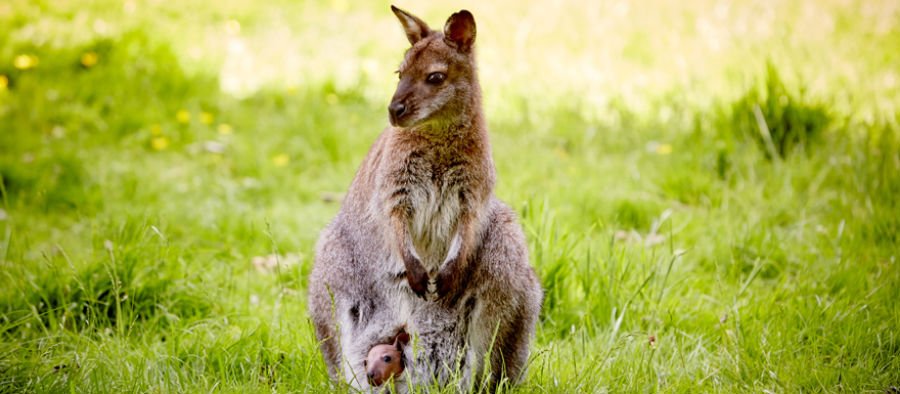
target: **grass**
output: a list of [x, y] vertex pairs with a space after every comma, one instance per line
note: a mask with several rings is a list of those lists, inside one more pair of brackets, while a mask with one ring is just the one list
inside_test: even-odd
[[[838, 3], [797, 1], [763, 6], [739, 2], [728, 7], [701, 1], [674, 8], [663, 2], [645, 12], [622, 5], [602, 5], [579, 12], [577, 4], [470, 5], [479, 21], [479, 51], [499, 180], [497, 193], [519, 212], [546, 297], [526, 381], [510, 392], [895, 392], [900, 384], [900, 269], [897, 264], [900, 227], [900, 61], [894, 48], [900, 38], [899, 11], [892, 2]], [[345, 190], [367, 148], [386, 123], [384, 108], [394, 82], [390, 72], [407, 44], [384, 4], [274, 2], [260, 7], [242, 3], [46, 2], [12, 1], [0, 9], [0, 104], [0, 392], [322, 392], [347, 389], [330, 383], [306, 311], [306, 282], [318, 233], [339, 209], [335, 199]], [[459, 5], [437, 4], [415, 11], [436, 25]]]

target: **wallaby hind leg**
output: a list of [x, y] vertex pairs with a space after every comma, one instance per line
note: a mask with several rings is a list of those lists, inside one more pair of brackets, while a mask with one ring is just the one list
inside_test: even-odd
[[335, 379], [341, 376], [341, 354], [339, 334], [337, 328], [344, 311], [339, 310], [335, 301], [347, 292], [348, 281], [340, 277], [351, 270], [352, 262], [351, 249], [347, 247], [349, 241], [346, 235], [342, 234], [336, 226], [331, 226], [324, 230], [317, 246], [316, 260], [309, 278], [309, 286], [308, 305], [310, 316], [314, 324], [316, 333], [329, 373]]
[[490, 352], [491, 385], [496, 385], [504, 375], [514, 382], [520, 381], [523, 377], [528, 360], [530, 344], [533, 338], [543, 298], [541, 285], [529, 263], [527, 246], [524, 235], [513, 211], [499, 200], [494, 199], [491, 203], [490, 221], [485, 233], [476, 265], [477, 269], [470, 282], [479, 284], [474, 294], [476, 314], [470, 320], [470, 344], [477, 346], [480, 342], [484, 349]]

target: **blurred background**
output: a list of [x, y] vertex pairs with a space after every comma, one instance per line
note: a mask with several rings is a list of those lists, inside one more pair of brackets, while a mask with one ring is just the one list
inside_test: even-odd
[[[892, 66], [896, 60], [890, 45], [896, 44], [897, 1], [848, 2], [844, 1], [721, 2], [700, 0], [688, 2], [647, 2], [607, 1], [592, 3], [574, 1], [463, 3], [428, 2], [401, 4], [440, 29], [450, 9], [469, 8], [478, 18], [478, 40], [483, 80], [492, 108], [505, 109], [511, 95], [531, 97], [541, 92], [544, 100], [529, 100], [538, 103], [563, 99], [597, 109], [617, 99], [642, 109], [655, 96], [678, 89], [694, 102], [707, 102], [716, 97], [737, 95], [771, 61], [790, 79], [800, 77], [813, 94], [825, 94], [836, 83], [852, 84], [880, 96], [897, 91], [898, 81]], [[263, 89], [288, 90], [329, 82], [341, 90], [360, 89], [371, 99], [381, 99], [392, 89], [394, 80], [386, 77], [394, 70], [406, 45], [391, 14], [384, 10], [390, 3], [339, 0], [318, 2], [268, 2], [262, 5], [236, 1], [208, 2], [112, 1], [6, 2], [0, 10], [6, 22], [4, 56], [27, 55], [29, 50], [56, 48], [85, 48], [100, 42], [112, 43], [131, 34], [167, 47], [186, 73], [215, 77], [222, 92], [235, 97], [247, 97]], [[853, 101], [876, 106], [884, 98], [865, 96]], [[17, 69], [31, 68], [21, 58]]]
[[[499, 1], [395, 3], [439, 29], [450, 14], [465, 7], [476, 17], [478, 62], [499, 179], [496, 193], [520, 214], [535, 266], [547, 293], [526, 391], [780, 391], [897, 389], [900, 279], [896, 261], [900, 215], [900, 73], [900, 2], [895, 0], [675, 1]], [[409, 44], [386, 1], [141, 1], [5, 0], [0, 11], [0, 391], [263, 391], [331, 390], [306, 314], [306, 282], [318, 233], [332, 217], [369, 145], [387, 124], [386, 107], [396, 84], [395, 70]]]

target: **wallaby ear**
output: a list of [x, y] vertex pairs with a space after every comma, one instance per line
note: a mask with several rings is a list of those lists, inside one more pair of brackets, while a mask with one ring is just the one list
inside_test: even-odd
[[408, 39], [412, 45], [429, 35], [430, 29], [424, 21], [413, 15], [392, 5], [391, 4], [391, 9], [401, 23], [404, 29]]
[[473, 16], [468, 10], [462, 10], [451, 15], [448, 19], [444, 27], [444, 37], [446, 41], [462, 52], [468, 52], [474, 43], [476, 35], [476, 24]]
[[410, 340], [410, 336], [407, 332], [403, 331], [399, 333], [395, 339], [395, 346], [399, 349], [401, 345], [407, 344]]

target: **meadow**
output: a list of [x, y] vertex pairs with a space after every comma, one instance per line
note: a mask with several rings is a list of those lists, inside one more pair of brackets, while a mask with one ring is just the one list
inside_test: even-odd
[[[546, 296], [525, 381], [502, 392], [900, 392], [900, 50], [900, 4], [893, 0], [856, 1], [526, 2], [397, 3], [437, 27], [458, 8], [471, 9], [478, 23], [477, 49], [498, 178], [497, 194], [519, 213]], [[330, 221], [367, 148], [387, 124], [387, 105], [397, 79], [393, 72], [408, 44], [386, 2], [324, 1], [75, 1], [11, 0], [0, 4], [0, 392], [343, 392], [348, 388], [330, 383], [306, 310], [307, 282], [318, 232]]]

